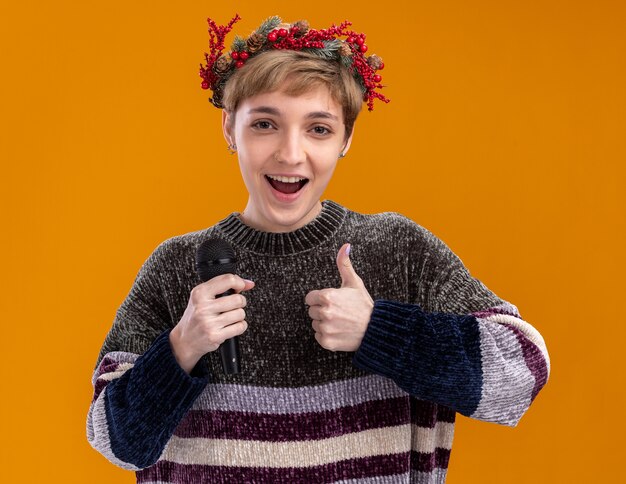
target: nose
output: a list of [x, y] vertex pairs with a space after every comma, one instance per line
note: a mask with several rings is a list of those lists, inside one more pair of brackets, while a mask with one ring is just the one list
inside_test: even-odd
[[295, 165], [302, 163], [306, 160], [306, 151], [304, 143], [299, 133], [295, 131], [285, 133], [280, 142], [279, 148], [275, 155], [276, 160], [281, 163]]

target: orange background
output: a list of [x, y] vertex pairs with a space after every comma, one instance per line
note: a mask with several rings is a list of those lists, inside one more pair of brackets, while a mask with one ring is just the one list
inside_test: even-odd
[[318, 29], [350, 18], [354, 30], [367, 33], [370, 52], [383, 56], [385, 93], [392, 101], [360, 116], [352, 149], [340, 164], [325, 196], [360, 212], [398, 211], [439, 235], [462, 259], [472, 273], [503, 298], [513, 302], [546, 339], [552, 362], [552, 376], [516, 429], [458, 417], [448, 483], [524, 483], [617, 482], [622, 475], [625, 393], [623, 349], [626, 333], [618, 303], [624, 300], [626, 89], [626, 14], [624, 1], [488, 0], [427, 2], [293, 2], [182, 2], [113, 0], [106, 2], [4, 2], [0, 8], [1, 63], [0, 96], [2, 247], [1, 430], [2, 482], [134, 483], [134, 473], [116, 468], [88, 446], [84, 424], [91, 395], [91, 374], [100, 345], [142, 262], [164, 238], [211, 226], [232, 211], [243, 209], [247, 198], [235, 158], [228, 155], [220, 128], [220, 112], [209, 104], [197, 72], [208, 44], [206, 16], [225, 24], [236, 10], [243, 18], [235, 31], [246, 36], [266, 17], [275, 13], [290, 21], [306, 18]]

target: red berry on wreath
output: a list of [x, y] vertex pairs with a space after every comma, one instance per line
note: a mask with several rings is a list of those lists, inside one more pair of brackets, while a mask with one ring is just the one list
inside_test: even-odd
[[275, 31], [273, 31], [269, 33], [267, 37], [269, 41], [274, 42], [277, 40], [277, 32]]
[[377, 81], [377, 83], [381, 81], [382, 80], [382, 76], [381, 76], [377, 74], [373, 76], [373, 78], [376, 83]]
[[281, 37], [286, 37], [288, 34], [287, 30], [283, 28], [282, 28], [278, 30], [278, 36]]
[[240, 60], [239, 60], [235, 62], [235, 67], [238, 68], [242, 67], [244, 64], [244, 62]]
[[249, 58], [249, 53], [247, 51], [243, 51], [239, 53], [239, 57], [240, 59], [245, 61], [246, 60]]
[[203, 81], [201, 85], [202, 89], [208, 89], [209, 87], [209, 83], [207, 81]]
[[364, 53], [368, 50], [368, 46], [365, 44], [361, 44], [359, 48], [362, 53]]
[[232, 59], [237, 60], [241, 57], [240, 56], [239, 52], [235, 51], [234, 50], [231, 54]]

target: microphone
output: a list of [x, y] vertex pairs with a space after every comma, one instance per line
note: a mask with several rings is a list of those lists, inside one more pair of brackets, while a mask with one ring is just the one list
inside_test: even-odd
[[[233, 249], [229, 243], [221, 239], [216, 238], [203, 241], [196, 251], [196, 270], [203, 283], [219, 275], [229, 273], [235, 273], [237, 260]], [[223, 371], [226, 374], [238, 374], [240, 371], [240, 352], [238, 335], [226, 340], [219, 346], [218, 350], [220, 354]], [[232, 288], [215, 297], [218, 298], [236, 293]]]

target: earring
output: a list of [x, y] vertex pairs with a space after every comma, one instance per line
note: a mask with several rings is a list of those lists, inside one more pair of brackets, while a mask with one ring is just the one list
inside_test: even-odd
[[338, 158], [341, 159], [345, 157], [345, 154], [344, 153], [340, 153]]
[[231, 155], [237, 152], [237, 148], [236, 144], [233, 143], [228, 146], [227, 149]]

